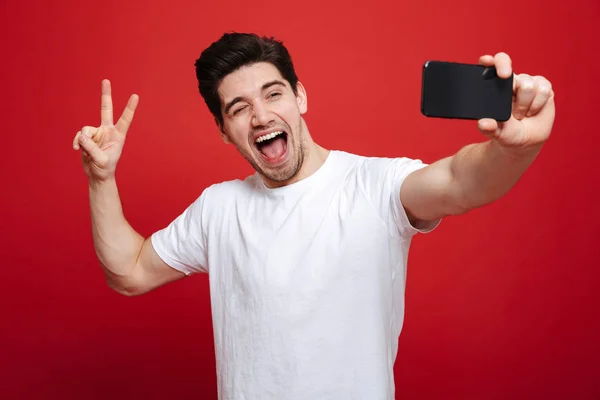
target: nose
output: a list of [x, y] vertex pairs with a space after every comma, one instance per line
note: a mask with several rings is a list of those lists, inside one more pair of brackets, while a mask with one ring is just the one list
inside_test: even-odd
[[261, 102], [257, 102], [252, 108], [253, 112], [252, 121], [253, 126], [257, 127], [258, 126], [266, 126], [273, 122], [274, 118], [272, 113], [265, 104]]

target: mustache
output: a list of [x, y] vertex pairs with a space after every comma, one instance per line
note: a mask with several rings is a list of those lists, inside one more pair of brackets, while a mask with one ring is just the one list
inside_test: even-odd
[[288, 125], [284, 123], [285, 124], [273, 124], [257, 127], [252, 130], [250, 134], [252, 137], [258, 133], [261, 132], [274, 129], [280, 130], [285, 132], [289, 134], [290, 133], [290, 129]]

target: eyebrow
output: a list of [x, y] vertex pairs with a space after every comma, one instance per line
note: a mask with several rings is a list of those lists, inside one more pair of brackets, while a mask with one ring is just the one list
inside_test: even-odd
[[[285, 86], [284, 82], [280, 80], [276, 79], [271, 81], [267, 82], [261, 87], [261, 91], [263, 91], [273, 86], [278, 85]], [[227, 103], [224, 110], [225, 114], [228, 114], [229, 110], [237, 103], [241, 101], [243, 101], [243, 97], [239, 96], [234, 98], [234, 99]]]

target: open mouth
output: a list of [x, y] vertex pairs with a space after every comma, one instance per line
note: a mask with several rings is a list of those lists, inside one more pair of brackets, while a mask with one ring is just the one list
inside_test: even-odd
[[287, 151], [287, 133], [283, 131], [278, 131], [265, 135], [264, 135], [255, 140], [255, 145], [265, 160], [270, 163], [274, 163], [283, 159]]

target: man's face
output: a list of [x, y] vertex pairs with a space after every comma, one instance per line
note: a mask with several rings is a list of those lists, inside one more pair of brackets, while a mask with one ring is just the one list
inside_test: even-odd
[[250, 66], [243, 67], [225, 77], [218, 88], [223, 118], [222, 135], [226, 143], [233, 143], [242, 156], [267, 180], [267, 186], [274, 187], [284, 185], [297, 174], [301, 167], [307, 152], [304, 124], [301, 115], [307, 111], [306, 96], [303, 85], [299, 84], [296, 96], [289, 84], [281, 75], [276, 67], [269, 63], [258, 63]]

